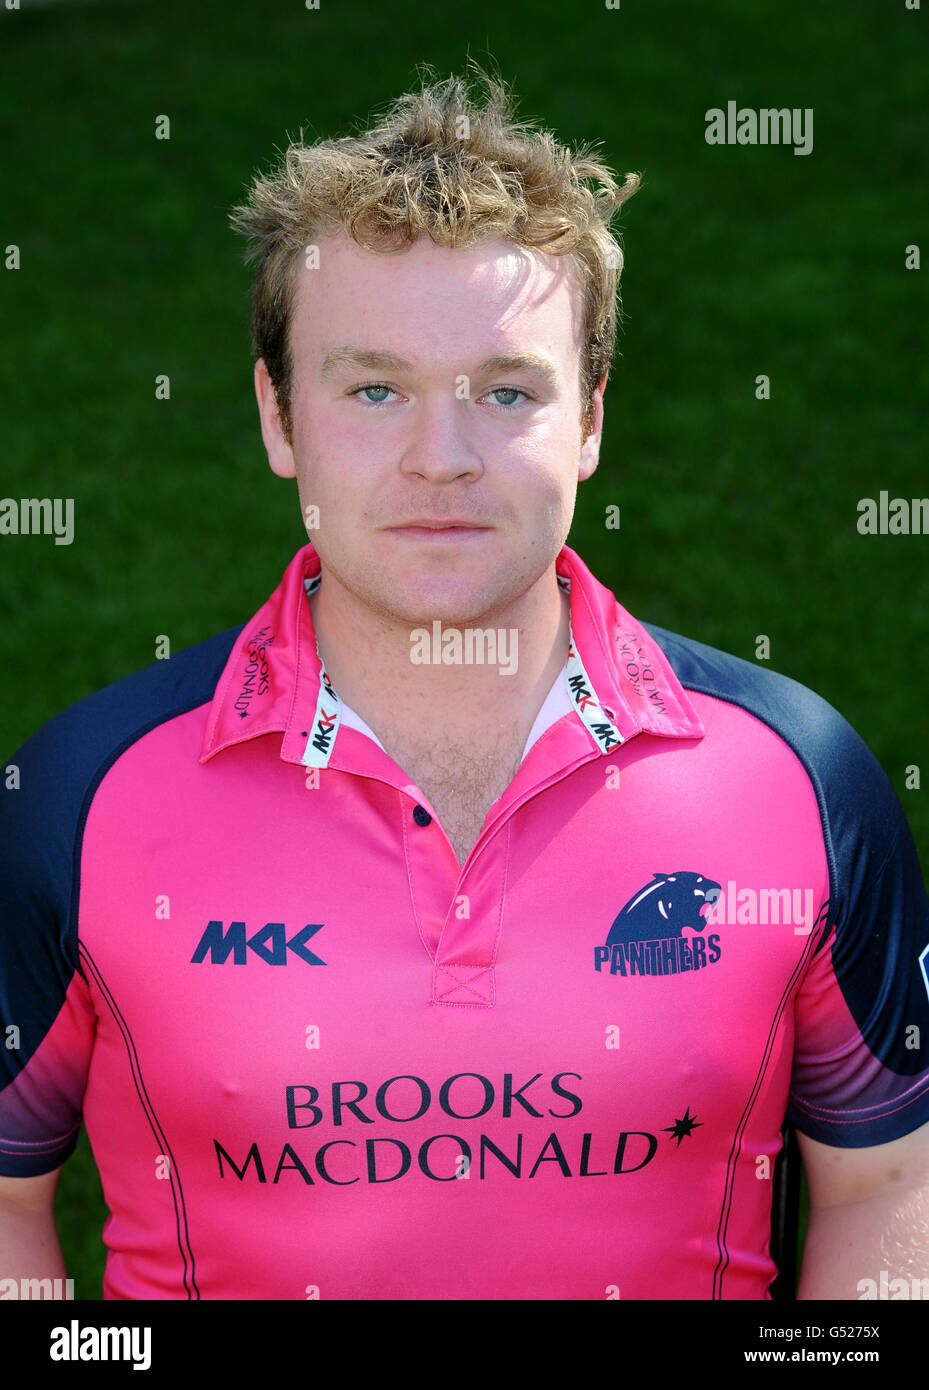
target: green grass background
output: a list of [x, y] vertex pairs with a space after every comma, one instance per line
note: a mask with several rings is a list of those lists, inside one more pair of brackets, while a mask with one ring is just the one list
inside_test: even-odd
[[[43, 537], [0, 538], [0, 603], [7, 639], [0, 745], [3, 758], [63, 706], [153, 660], [155, 635], [168, 633], [175, 651], [250, 617], [304, 538], [295, 488], [267, 470], [252, 391], [247, 318], [249, 274], [225, 217], [254, 171], [303, 126], [308, 139], [338, 134], [416, 82], [415, 64], [428, 60], [444, 75], [490, 53], [520, 98], [519, 116], [538, 120], [570, 144], [593, 139], [615, 171], [643, 170], [645, 185], [623, 213], [625, 328], [608, 388], [601, 468], [581, 489], [570, 542], [634, 614], [753, 660], [757, 634], [771, 637], [771, 666], [813, 687], [841, 710], [874, 749], [903, 801], [924, 865], [929, 861], [926, 791], [904, 789], [906, 766], [929, 770], [926, 694], [929, 536], [859, 536], [856, 503], [862, 496], [927, 494], [927, 272], [904, 270], [905, 246], [927, 241], [926, 27], [929, 13], [890, 3], [730, 0], [564, 5], [545, 0], [425, 7], [413, 0], [300, 3], [65, 3], [36, 6], [22, 0], [20, 11], [0, 11], [0, 132], [3, 152], [2, 245], [20, 245], [22, 269], [0, 273], [3, 318], [0, 495], [74, 497], [77, 533], [70, 548]], [[103, 1203], [86, 1140], [63, 1173], [57, 1208], [63, 1245], [79, 1297], [100, 1297]], [[732, 98], [741, 105], [814, 108], [814, 150], [705, 145], [705, 111]], [[155, 401], [154, 378], [170, 374], [171, 401]], [[771, 375], [772, 400], [755, 400], [757, 374]], [[171, 141], [154, 139], [156, 116], [171, 116]], [[621, 506], [621, 530], [604, 528], [607, 505]]]

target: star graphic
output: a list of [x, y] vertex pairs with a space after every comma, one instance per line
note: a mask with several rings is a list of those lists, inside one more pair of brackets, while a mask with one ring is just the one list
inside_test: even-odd
[[680, 1148], [682, 1138], [691, 1136], [694, 1128], [701, 1127], [701, 1122], [697, 1122], [695, 1118], [690, 1116], [688, 1105], [683, 1119], [675, 1119], [673, 1126], [665, 1127], [663, 1131], [671, 1133], [677, 1140], [677, 1147]]

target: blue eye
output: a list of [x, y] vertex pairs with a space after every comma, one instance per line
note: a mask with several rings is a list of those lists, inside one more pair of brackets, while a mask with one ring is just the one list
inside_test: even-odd
[[[509, 387], [503, 387], [499, 388], [494, 388], [489, 394], [494, 395], [502, 393], [521, 396], [528, 399], [528, 394], [519, 388]], [[497, 402], [501, 409], [514, 409], [515, 403], [507, 405]]]
[[[392, 392], [392, 388], [380, 383], [373, 383], [362, 387], [350, 393], [353, 396], [360, 396], [364, 392], [373, 391]], [[375, 406], [387, 403], [386, 402], [365, 400], [363, 404]]]

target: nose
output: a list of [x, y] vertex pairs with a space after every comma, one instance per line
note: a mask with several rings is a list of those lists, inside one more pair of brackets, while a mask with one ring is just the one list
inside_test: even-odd
[[440, 484], [461, 480], [474, 481], [482, 475], [484, 470], [482, 459], [470, 438], [467, 421], [471, 403], [446, 390], [421, 397], [414, 410], [401, 464], [402, 471], [410, 478]]

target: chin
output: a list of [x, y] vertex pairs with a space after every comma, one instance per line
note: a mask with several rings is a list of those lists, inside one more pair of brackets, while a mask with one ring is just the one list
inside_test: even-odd
[[461, 625], [470, 621], [483, 612], [495, 601], [495, 595], [488, 588], [485, 575], [478, 580], [461, 577], [445, 576], [431, 581], [427, 578], [406, 582], [389, 591], [382, 590], [378, 596], [381, 606], [398, 620], [413, 626], [427, 626], [436, 618], [447, 626]]
[[477, 602], [465, 602], [460, 594], [437, 593], [434, 597], [418, 595], [402, 599], [397, 595], [391, 595], [387, 605], [397, 621], [412, 627], [428, 626], [437, 619], [446, 627], [463, 625], [473, 621], [476, 611], [487, 604]]

